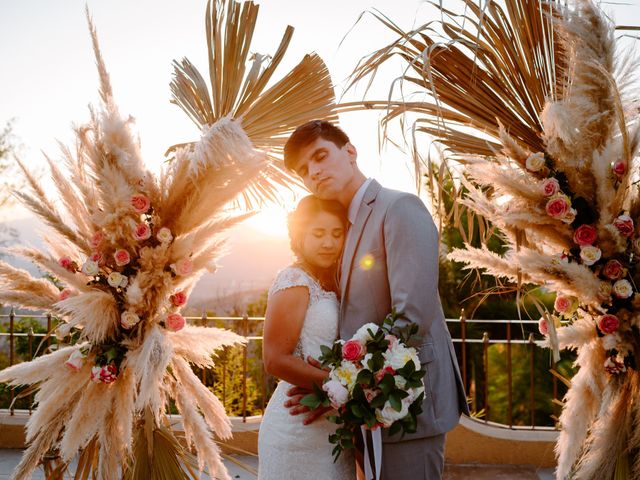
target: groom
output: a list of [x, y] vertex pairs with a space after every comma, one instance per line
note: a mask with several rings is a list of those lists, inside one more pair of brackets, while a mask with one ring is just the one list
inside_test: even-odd
[[[364, 324], [371, 322], [381, 323], [394, 306], [399, 314], [398, 325], [403, 326], [403, 320], [418, 324], [422, 343], [418, 348], [419, 357], [426, 372], [423, 412], [418, 418], [417, 431], [404, 437], [383, 435], [382, 479], [405, 480], [440, 479], [443, 471], [445, 434], [457, 425], [461, 413], [469, 414], [465, 395], [451, 339], [445, 322], [438, 291], [438, 233], [430, 214], [416, 195], [384, 188], [375, 180], [366, 178], [357, 166], [357, 151], [343, 131], [329, 122], [316, 120], [298, 127], [288, 140], [284, 150], [286, 167], [296, 173], [311, 192], [321, 198], [338, 200], [347, 210], [350, 224], [345, 243], [340, 272], [341, 302], [339, 336], [347, 340]], [[296, 405], [299, 395], [288, 402], [293, 414], [304, 412], [306, 408]], [[307, 415], [306, 424], [318, 417], [323, 411], [313, 411]]]

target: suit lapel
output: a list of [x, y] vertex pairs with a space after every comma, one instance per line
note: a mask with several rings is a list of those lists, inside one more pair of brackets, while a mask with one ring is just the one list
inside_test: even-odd
[[364, 229], [364, 227], [372, 211], [372, 204], [381, 188], [381, 186], [377, 181], [372, 180], [365, 193], [357, 215], [356, 220], [350, 229], [342, 258], [341, 267], [340, 285], [341, 291], [341, 320], [346, 303], [346, 297], [356, 250], [360, 242]]

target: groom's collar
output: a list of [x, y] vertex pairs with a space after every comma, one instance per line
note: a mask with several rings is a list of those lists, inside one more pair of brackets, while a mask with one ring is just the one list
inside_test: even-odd
[[372, 178], [367, 178], [359, 188], [356, 192], [349, 205], [348, 211], [347, 213], [348, 219], [351, 225], [355, 223], [360, 206], [364, 197], [366, 191], [369, 185], [373, 180]]

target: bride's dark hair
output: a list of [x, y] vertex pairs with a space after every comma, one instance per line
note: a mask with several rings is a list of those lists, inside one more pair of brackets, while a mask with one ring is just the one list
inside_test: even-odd
[[310, 224], [316, 215], [321, 212], [325, 212], [336, 216], [341, 222], [346, 232], [347, 218], [345, 209], [338, 201], [321, 199], [313, 195], [310, 195], [301, 199], [294, 211], [289, 214], [288, 219], [288, 229], [291, 249], [296, 256], [299, 263], [313, 274], [320, 282], [325, 290], [337, 291], [337, 283], [336, 278], [337, 264], [327, 269], [318, 270], [311, 268], [309, 264], [302, 256], [302, 245], [305, 235]]

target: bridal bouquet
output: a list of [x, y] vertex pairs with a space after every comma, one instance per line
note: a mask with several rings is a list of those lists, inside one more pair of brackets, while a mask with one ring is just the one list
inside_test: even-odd
[[421, 404], [424, 397], [424, 386], [423, 379], [425, 372], [421, 367], [416, 349], [408, 346], [409, 341], [418, 331], [416, 323], [400, 328], [395, 326], [397, 315], [394, 311], [384, 319], [382, 327], [372, 323], [364, 324], [349, 341], [337, 340], [331, 347], [321, 346], [321, 355], [319, 359], [323, 366], [330, 368], [329, 377], [320, 389], [302, 399], [301, 403], [311, 408], [330, 405], [337, 410], [337, 414], [327, 418], [338, 425], [335, 434], [329, 435], [329, 442], [334, 445], [333, 454], [336, 460], [343, 450], [353, 448], [356, 429], [363, 427], [368, 429], [389, 428], [389, 434], [416, 432], [416, 417], [422, 412]]

